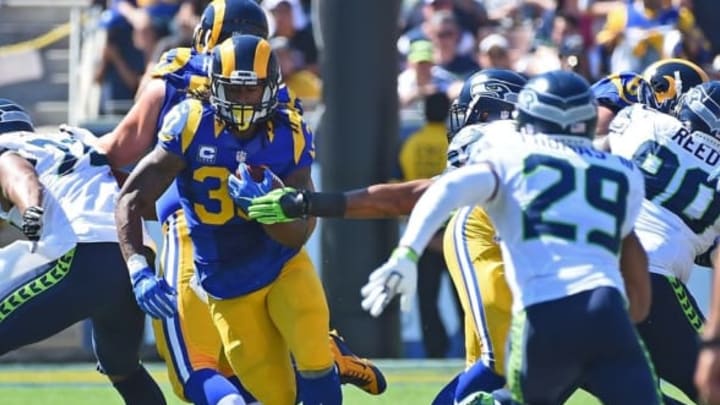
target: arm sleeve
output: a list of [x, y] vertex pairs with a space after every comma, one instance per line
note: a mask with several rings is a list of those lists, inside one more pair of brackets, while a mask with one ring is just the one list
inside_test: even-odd
[[440, 177], [420, 198], [412, 212], [406, 229], [400, 241], [400, 245], [410, 247], [416, 252], [422, 252], [438, 229], [443, 225], [452, 211], [459, 207], [486, 203], [493, 197], [499, 184], [498, 176], [489, 163], [478, 163], [455, 170]]

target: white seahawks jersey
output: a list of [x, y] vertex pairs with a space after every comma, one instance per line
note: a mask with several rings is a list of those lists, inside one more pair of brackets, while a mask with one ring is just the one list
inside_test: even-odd
[[461, 167], [467, 163], [471, 157], [473, 153], [477, 153], [476, 146], [478, 141], [487, 133], [491, 132], [512, 133], [516, 132], [516, 124], [514, 120], [500, 120], [489, 123], [482, 123], [469, 125], [461, 129], [452, 139], [448, 147], [446, 172]]
[[594, 149], [590, 140], [578, 137], [514, 134], [494, 132], [486, 134], [479, 145], [481, 151], [470, 162], [489, 162], [497, 179], [494, 195], [485, 206], [500, 236], [507, 280], [514, 297], [513, 310], [518, 311], [530, 305], [556, 299], [603, 286], [615, 287], [625, 295], [623, 280], [619, 268], [619, 253], [623, 238], [631, 232], [644, 195], [642, 173], [629, 160]]
[[[47, 246], [49, 240], [62, 239], [61, 245], [71, 247], [78, 242], [117, 242], [117, 234], [114, 218], [115, 201], [119, 191], [117, 184], [104, 157], [96, 152], [90, 147], [67, 133], [42, 133], [16, 132], [0, 136], [0, 148], [14, 151], [32, 163], [44, 188], [43, 195], [43, 207], [45, 211], [43, 221], [43, 232], [37, 247], [58, 250], [57, 246]], [[0, 214], [18, 227], [22, 222], [19, 212], [15, 207], [8, 212], [0, 212]], [[63, 255], [70, 248], [58, 253]]]
[[649, 257], [650, 270], [657, 273], [677, 277], [686, 283], [689, 279], [695, 257], [705, 252], [712, 244], [720, 231], [720, 194], [715, 191], [716, 180], [708, 181], [708, 174], [720, 166], [720, 142], [709, 135], [697, 132], [689, 133], [676, 118], [635, 104], [622, 110], [611, 124], [609, 139], [612, 152], [634, 161], [644, 173], [646, 185], [646, 198], [636, 224], [636, 231]]

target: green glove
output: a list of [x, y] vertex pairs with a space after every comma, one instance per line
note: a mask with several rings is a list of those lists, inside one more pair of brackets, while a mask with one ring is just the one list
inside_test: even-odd
[[308, 205], [302, 192], [290, 187], [275, 189], [262, 196], [252, 199], [247, 211], [250, 218], [255, 220], [263, 224], [271, 224], [289, 222], [306, 216], [308, 211]]

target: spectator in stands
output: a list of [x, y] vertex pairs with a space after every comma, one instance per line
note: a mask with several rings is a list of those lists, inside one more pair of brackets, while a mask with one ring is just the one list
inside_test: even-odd
[[610, 71], [641, 71], [650, 64], [662, 58], [671, 56], [674, 48], [681, 37], [673, 34], [691, 34], [694, 29], [694, 17], [689, 9], [672, 5], [672, 0], [627, 0], [622, 6], [614, 8], [607, 16], [606, 24], [596, 37], [597, 43], [603, 46], [610, 57]]
[[172, 33], [158, 42], [150, 62], [153, 63], [167, 50], [178, 47], [188, 47], [190, 46], [195, 26], [199, 23], [199, 19], [202, 12], [207, 5], [212, 0], [181, 0], [179, 9], [175, 16], [171, 25], [172, 29]]
[[283, 79], [286, 84], [295, 95], [301, 99], [306, 106], [320, 101], [321, 97], [322, 84], [318, 76], [313, 72], [303, 67], [302, 61], [302, 57], [297, 50], [291, 48], [288, 38], [280, 37], [275, 37], [270, 40], [271, 46], [277, 57]]
[[310, 21], [298, 0], [266, 0], [261, 4], [270, 12], [271, 18], [271, 36], [286, 37], [291, 48], [296, 51], [302, 56], [298, 68], [306, 69], [319, 74], [318, 55], [318, 51], [315, 42]]
[[422, 100], [429, 95], [438, 92], [447, 92], [452, 84], [456, 79], [453, 75], [441, 67], [436, 65], [434, 61], [434, 48], [432, 43], [428, 41], [417, 41], [412, 43], [407, 61], [407, 67], [398, 77], [398, 94], [401, 107], [406, 108], [412, 107], [422, 110]]
[[[407, 55], [413, 42], [421, 40], [431, 40], [433, 28], [431, 22], [437, 13], [449, 14], [453, 16], [458, 15], [465, 15], [457, 8], [454, 12], [453, 0], [421, 0], [422, 6], [422, 21], [417, 25], [410, 29], [398, 39], [397, 45], [400, 55]], [[457, 17], [453, 17], [459, 34], [458, 40], [456, 41], [457, 53], [463, 55], [471, 55], [474, 51], [476, 41], [472, 31], [468, 31], [460, 28]], [[478, 11], [479, 15], [484, 15], [483, 11]], [[477, 17], [484, 19], [485, 17]]]
[[435, 63], [456, 76], [461, 81], [479, 69], [478, 65], [469, 54], [464, 54], [458, 53], [458, 46], [461, 36], [461, 32], [456, 20], [452, 12], [446, 11], [441, 11], [435, 13], [429, 22], [428, 29], [428, 33], [435, 49]]
[[488, 68], [512, 69], [509, 52], [509, 42], [503, 35], [495, 33], [489, 35], [482, 40], [479, 45], [478, 62], [483, 69]]
[[[441, 173], [446, 167], [448, 141], [446, 124], [450, 102], [445, 93], [435, 92], [425, 97], [424, 105], [425, 125], [406, 139], [402, 144], [399, 154], [399, 162], [403, 181], [431, 178]], [[421, 256], [418, 263], [418, 295], [424, 347], [427, 358], [442, 358], [446, 356], [449, 348], [449, 337], [440, 317], [438, 306], [438, 299], [441, 281], [446, 269], [442, 251], [443, 247], [442, 232], [438, 232], [434, 237], [429, 247]]]
[[100, 114], [123, 114], [128, 111], [138, 86], [145, 67], [145, 62], [142, 53], [133, 46], [130, 28], [128, 25], [119, 24], [108, 28], [106, 44], [102, 51], [97, 69], [94, 76], [94, 81], [100, 85]]
[[122, 114], [127, 111], [140, 82], [147, 63], [152, 59], [157, 42], [169, 33], [169, 23], [179, 7], [178, 0], [112, 0], [108, 9], [103, 14], [100, 25], [107, 30], [107, 42], [101, 56], [99, 65], [95, 75], [95, 81], [101, 84], [101, 113]]

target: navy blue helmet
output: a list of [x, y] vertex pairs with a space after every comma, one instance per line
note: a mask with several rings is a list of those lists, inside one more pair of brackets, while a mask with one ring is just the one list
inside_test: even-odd
[[695, 86], [682, 95], [675, 110], [676, 117], [686, 126], [689, 131], [699, 131], [713, 136], [720, 139], [720, 81], [711, 81], [706, 83]]
[[517, 109], [517, 118], [518, 128], [527, 133], [540, 133], [580, 136], [590, 138], [594, 137], [597, 123], [597, 103], [588, 83], [584, 78], [574, 72], [557, 70], [539, 75], [529, 80], [518, 96]]
[[[279, 64], [268, 41], [260, 37], [252, 35], [235, 35], [215, 47], [212, 54], [210, 101], [215, 108], [219, 118], [241, 131], [249, 130], [251, 125], [270, 119], [277, 107], [280, 76]], [[244, 95], [248, 88], [257, 88], [259, 85], [263, 90], [258, 100], [245, 100]]]
[[0, 98], [0, 134], [19, 131], [25, 131], [34, 132], [34, 126], [28, 113], [18, 104], [8, 99], [4, 99]]
[[450, 109], [450, 138], [466, 125], [493, 121], [499, 119], [510, 119], [516, 103], [518, 94], [527, 81], [525, 77], [513, 71], [504, 69], [483, 69], [470, 76], [464, 83], [460, 94], [453, 104]]
[[197, 52], [208, 53], [216, 46], [234, 34], [248, 34], [267, 38], [269, 32], [267, 18], [262, 8], [253, 0], [216, 0], [209, 3], [202, 13], [199, 24], [196, 26], [192, 41], [192, 46]]
[[650, 107], [665, 113], [671, 113], [676, 106], [680, 97], [688, 90], [697, 85], [708, 82], [708, 75], [697, 65], [687, 60], [676, 58], [658, 60], [646, 68], [643, 73], [644, 80], [649, 84], [649, 90], [640, 95], [642, 103]]

